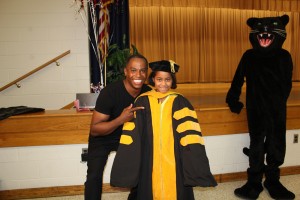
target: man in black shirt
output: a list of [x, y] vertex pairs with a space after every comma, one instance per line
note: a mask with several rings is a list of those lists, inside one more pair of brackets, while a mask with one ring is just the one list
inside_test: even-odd
[[[97, 200], [101, 199], [102, 191], [103, 172], [109, 155], [112, 151], [116, 151], [118, 147], [123, 125], [126, 122], [132, 120], [134, 111], [139, 109], [143, 109], [143, 107], [137, 107], [133, 108], [132, 104], [137, 96], [152, 89], [150, 87], [144, 84], [147, 78], [148, 62], [144, 56], [140, 55], [133, 55], [128, 58], [124, 69], [125, 79], [121, 81], [118, 81], [107, 86], [101, 91], [97, 100], [91, 123], [88, 148], [87, 175], [85, 186], [85, 200]], [[132, 189], [128, 199], [135, 199], [135, 190]]]

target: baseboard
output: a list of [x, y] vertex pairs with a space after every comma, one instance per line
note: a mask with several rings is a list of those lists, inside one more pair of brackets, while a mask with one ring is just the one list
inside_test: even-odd
[[[76, 185], [74, 186], [63, 186], [57, 187], [37, 188], [21, 189], [0, 191], [0, 199], [11, 200], [21, 199], [36, 198], [56, 197], [63, 196], [67, 196], [82, 195], [84, 192], [84, 185]], [[218, 183], [229, 182], [235, 181], [246, 180], [247, 176], [246, 172], [239, 172], [235, 173], [220, 174], [214, 175], [216, 180]], [[293, 166], [289, 167], [285, 167], [281, 168], [281, 176], [300, 174], [300, 166]], [[103, 192], [122, 192], [129, 191], [129, 189], [124, 188], [112, 187], [108, 184], [103, 184]]]

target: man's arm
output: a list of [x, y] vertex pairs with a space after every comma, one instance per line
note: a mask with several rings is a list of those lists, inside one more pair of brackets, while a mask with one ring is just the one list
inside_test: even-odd
[[142, 107], [135, 107], [134, 109], [132, 103], [130, 106], [126, 107], [120, 115], [116, 119], [109, 121], [108, 120], [110, 116], [96, 111], [94, 110], [92, 118], [90, 130], [90, 134], [93, 136], [103, 136], [107, 135], [111, 133], [121, 125], [122, 125], [126, 122], [132, 120], [134, 111], [141, 109], [145, 109]]

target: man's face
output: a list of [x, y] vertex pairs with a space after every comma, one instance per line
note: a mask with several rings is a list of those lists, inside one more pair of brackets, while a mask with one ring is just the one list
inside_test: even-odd
[[132, 58], [125, 68], [124, 71], [125, 77], [126, 75], [126, 80], [131, 87], [135, 89], [141, 89], [147, 78], [147, 73], [148, 69], [144, 60], [145, 59], [139, 58]]

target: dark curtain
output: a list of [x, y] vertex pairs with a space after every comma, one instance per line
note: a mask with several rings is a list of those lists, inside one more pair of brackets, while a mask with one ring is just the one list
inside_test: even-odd
[[115, 44], [117, 44], [121, 50], [122, 49], [129, 48], [129, 5], [128, 0], [115, 0], [113, 4], [110, 5], [110, 45]]

